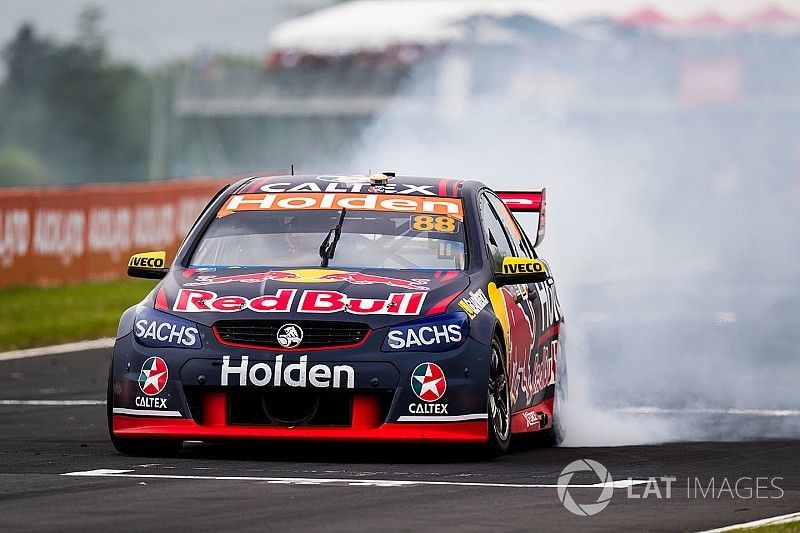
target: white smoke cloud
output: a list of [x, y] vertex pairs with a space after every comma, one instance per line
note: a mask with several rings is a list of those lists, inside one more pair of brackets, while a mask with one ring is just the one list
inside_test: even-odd
[[[358, 172], [393, 170], [400, 174], [447, 176], [479, 179], [497, 189], [548, 189], [548, 229], [540, 254], [551, 263], [567, 320], [570, 400], [565, 415], [568, 425], [567, 445], [620, 445], [662, 442], [672, 440], [733, 439], [800, 435], [800, 419], [797, 415], [773, 416], [756, 411], [741, 415], [728, 409], [799, 409], [797, 345], [786, 341], [785, 329], [800, 316], [800, 306], [787, 297], [798, 233], [787, 226], [798, 221], [775, 216], [774, 210], [761, 220], [754, 214], [782, 194], [781, 188], [755, 187], [739, 177], [747, 168], [772, 157], [781, 157], [763, 140], [764, 131], [725, 133], [731, 124], [746, 128], [746, 110], [736, 110], [722, 122], [698, 129], [698, 117], [653, 112], [580, 115], [571, 100], [540, 98], [489, 97], [443, 106], [430, 96], [430, 71], [425, 70], [415, 78], [408, 91], [370, 126], [341, 167]], [[766, 232], [781, 251], [758, 245], [755, 256], [747, 245]], [[505, 67], [489, 63], [473, 69], [470, 76], [494, 76]], [[619, 410], [647, 406], [663, 410], [636, 414]], [[786, 162], [775, 171], [778, 181], [792, 172]], [[535, 220], [522, 219], [531, 233]], [[723, 139], [710, 142], [706, 136], [721, 134]]]

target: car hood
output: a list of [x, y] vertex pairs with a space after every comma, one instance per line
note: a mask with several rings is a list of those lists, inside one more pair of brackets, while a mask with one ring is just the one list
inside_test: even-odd
[[207, 326], [224, 319], [295, 319], [363, 322], [374, 328], [412, 320], [418, 317], [443, 312], [456, 295], [462, 292], [469, 284], [467, 275], [463, 271], [445, 270], [328, 269], [320, 268], [274, 269], [264, 268], [173, 268], [153, 295], [153, 305], [157, 308]]

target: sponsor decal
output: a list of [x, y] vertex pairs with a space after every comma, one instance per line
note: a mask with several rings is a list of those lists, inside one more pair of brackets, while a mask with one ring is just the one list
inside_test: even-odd
[[294, 311], [302, 313], [331, 313], [344, 312], [360, 315], [378, 314], [395, 315], [418, 315], [422, 309], [426, 292], [392, 293], [385, 299], [361, 298], [352, 298], [338, 291], [313, 290], [301, 291], [299, 298], [295, 298], [298, 291], [294, 289], [280, 289], [274, 293], [251, 298], [240, 296], [218, 296], [215, 292], [202, 290], [180, 289], [173, 307], [173, 311], [189, 313], [194, 312], [221, 312], [226, 313], [239, 312], [246, 309], [259, 313], [286, 313], [292, 311], [296, 299], [298, 303]]
[[417, 366], [412, 373], [411, 380], [412, 389], [417, 397], [424, 401], [429, 403], [438, 401], [444, 394], [446, 390], [446, 379], [441, 367], [434, 363], [426, 362]]
[[170, 347], [198, 349], [202, 347], [199, 332], [195, 324], [177, 317], [158, 312], [148, 307], [143, 307], [139, 311], [134, 322], [134, 335], [139, 343], [149, 347]]
[[156, 252], [148, 252], [136, 254], [131, 257], [128, 264], [129, 267], [148, 268], [164, 268], [165, 264], [166, 254], [163, 250]]
[[502, 274], [547, 273], [547, 268], [543, 261], [536, 259], [507, 257], [503, 259], [502, 270]]
[[427, 198], [411, 195], [336, 193], [296, 192], [289, 193], [235, 194], [227, 199], [218, 213], [218, 217], [241, 211], [276, 210], [340, 210], [344, 208], [348, 210], [362, 210], [388, 212], [426, 213], [451, 216], [460, 220], [463, 219], [462, 203], [460, 199], [439, 197]]
[[536, 425], [540, 425], [539, 419], [534, 411], [526, 411], [522, 413], [526, 423], [526, 427], [530, 427]]
[[521, 396], [524, 400], [523, 405], [528, 405], [534, 391], [532, 387], [532, 351], [534, 347], [536, 324], [534, 308], [530, 299], [531, 293], [527, 293], [527, 285], [513, 285], [499, 289], [492, 282], [488, 288], [489, 296], [495, 313], [499, 319], [505, 335], [509, 373], [510, 400], [513, 406]]
[[435, 414], [439, 415], [444, 414], [448, 414], [448, 404], [434, 403], [410, 403], [408, 409], [409, 413], [416, 414]]
[[140, 388], [143, 393], [148, 396], [155, 396], [161, 393], [165, 388], [168, 378], [168, 368], [166, 362], [160, 357], [154, 356], [147, 359], [142, 366], [139, 377], [138, 382]]
[[205, 275], [200, 275], [192, 282], [185, 283], [184, 286], [205, 286], [232, 283], [261, 283], [268, 280], [290, 283], [323, 283], [344, 282], [356, 285], [363, 285], [382, 284], [387, 286], [412, 290], [430, 290], [427, 286], [429, 279], [413, 279], [409, 280], [365, 273], [326, 269], [300, 269], [298, 270], [284, 270], [264, 272], [257, 272], [227, 276]]
[[531, 381], [531, 387], [532, 391], [538, 391], [543, 389], [549, 385], [555, 383], [556, 369], [558, 350], [558, 340], [554, 340], [542, 347], [541, 353], [534, 357], [533, 371]]
[[242, 356], [239, 365], [232, 365], [229, 356], [224, 356], [221, 369], [221, 386], [227, 386], [234, 385], [263, 387], [267, 386], [278, 387], [284, 386], [293, 387], [338, 388], [353, 389], [355, 373], [353, 366], [347, 365], [334, 365], [318, 364], [308, 367], [308, 356], [301, 356], [298, 362], [284, 364], [283, 355], [278, 355], [274, 363], [264, 362], [258, 362], [250, 365], [248, 356]]
[[467, 336], [469, 324], [466, 314], [460, 312], [421, 320], [393, 327], [387, 334], [381, 349], [385, 352], [398, 351], [430, 351], [435, 352], [449, 350], [460, 344]]
[[293, 348], [297, 346], [302, 342], [303, 336], [303, 330], [297, 324], [285, 324], [280, 327], [276, 335], [278, 343], [285, 348]]
[[258, 189], [266, 193], [285, 193], [300, 192], [323, 193], [351, 193], [374, 192], [387, 194], [436, 196], [433, 185], [421, 185], [390, 183], [380, 184], [373, 184], [370, 178], [365, 176], [320, 176], [316, 179], [327, 183], [321, 184], [314, 182], [308, 182], [296, 184], [286, 182], [266, 183]]
[[489, 299], [481, 288], [468, 293], [468, 297], [461, 299], [457, 304], [466, 312], [470, 319], [474, 319], [489, 303]]
[[537, 286], [537, 293], [543, 327], [545, 329], [562, 320], [563, 314], [557, 296], [554, 285], [545, 284], [544, 286]]
[[137, 407], [148, 408], [166, 409], [166, 399], [153, 396], [137, 396], [135, 399], [135, 404]]

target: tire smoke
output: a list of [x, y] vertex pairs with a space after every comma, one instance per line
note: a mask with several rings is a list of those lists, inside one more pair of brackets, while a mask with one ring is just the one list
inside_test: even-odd
[[[691, 107], [678, 101], [648, 106], [649, 99], [627, 102], [622, 94], [609, 102], [593, 95], [561, 93], [557, 87], [540, 93], [516, 94], [511, 90], [470, 95], [461, 85], [479, 86], [489, 78], [514, 79], [531, 75], [523, 62], [472, 57], [462, 50], [444, 58], [442, 68], [421, 68], [405, 92], [376, 119], [338, 167], [360, 173], [389, 170], [408, 175], [434, 175], [480, 179], [495, 189], [548, 189], [548, 229], [540, 254], [551, 264], [567, 321], [567, 353], [570, 397], [566, 411], [568, 446], [625, 445], [681, 440], [726, 440], [800, 436], [800, 387], [800, 334], [795, 326], [800, 315], [796, 259], [800, 250], [800, 202], [796, 179], [800, 158], [800, 123], [781, 116], [763, 100], [722, 107]], [[559, 72], [565, 83], [588, 78], [595, 84], [624, 85], [619, 70], [609, 73], [566, 59]], [[778, 54], [764, 58], [777, 70], [799, 60]], [[648, 61], [639, 61], [625, 77], [647, 77]], [[535, 233], [536, 219], [520, 218], [530, 234]], [[779, 409], [783, 415], [764, 414]]]

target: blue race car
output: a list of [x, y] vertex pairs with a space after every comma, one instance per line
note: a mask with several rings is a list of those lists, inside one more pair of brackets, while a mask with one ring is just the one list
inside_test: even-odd
[[[128, 264], [128, 275], [161, 280], [141, 303], [125, 311], [120, 320], [108, 384], [108, 420], [112, 443], [122, 454], [149, 455], [176, 453], [184, 440], [240, 440], [245, 439], [454, 443], [480, 443], [492, 456], [506, 452], [513, 433], [539, 432], [548, 442], [557, 443], [563, 434], [557, 409], [566, 391], [566, 366], [561, 346], [563, 318], [549, 269], [535, 252], [544, 235], [545, 192], [496, 193], [478, 181], [404, 177], [388, 173], [375, 176], [278, 176], [247, 178], [220, 190], [199, 217], [168, 268], [165, 251], [135, 254]], [[539, 225], [535, 241], [528, 238], [511, 211], [539, 212]]]

